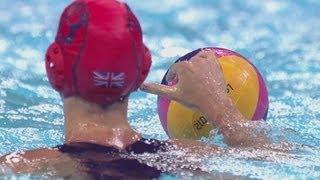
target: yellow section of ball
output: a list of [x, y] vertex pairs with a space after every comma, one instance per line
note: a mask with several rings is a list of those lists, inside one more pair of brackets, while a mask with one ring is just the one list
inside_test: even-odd
[[171, 101], [169, 107], [167, 116], [168, 120], [168, 124], [167, 124], [169, 136], [172, 137], [177, 138], [198, 139], [202, 137], [208, 137], [210, 130], [214, 128], [207, 121], [204, 116], [203, 116], [198, 112], [192, 110], [186, 107], [175, 101]]
[[225, 56], [220, 58], [219, 57], [219, 62], [223, 70], [224, 77], [226, 81], [228, 93], [231, 98], [239, 110], [246, 119], [252, 119], [256, 110], [257, 105], [259, 97], [259, 83], [258, 76], [255, 69], [249, 62], [238, 56]]
[[[252, 119], [255, 112], [258, 101], [259, 95], [259, 83], [256, 71], [251, 64], [242, 58], [238, 56], [231, 55], [229, 56], [220, 57], [219, 59], [227, 85], [227, 90], [229, 95], [239, 110], [246, 119]], [[167, 115], [167, 120], [168, 133], [170, 137], [175, 138], [199, 139], [202, 137], [208, 137], [209, 133], [213, 128], [213, 126], [209, 124], [206, 118], [200, 113], [192, 110], [186, 107], [175, 101], [171, 101], [169, 107]]]

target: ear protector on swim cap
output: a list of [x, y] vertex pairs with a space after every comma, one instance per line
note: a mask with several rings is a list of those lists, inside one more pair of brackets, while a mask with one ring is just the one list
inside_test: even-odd
[[148, 48], [146, 48], [148, 47], [144, 45], [144, 57], [143, 66], [141, 74], [143, 75], [141, 75], [142, 77], [142, 82], [138, 83], [141, 84], [143, 82], [148, 74], [152, 63], [151, 58], [151, 54]]
[[137, 90], [148, 74], [151, 64], [151, 56], [149, 50], [143, 43], [141, 27], [137, 19], [126, 4], [113, 0], [105, 1], [83, 0], [76, 0], [64, 10], [61, 16], [57, 34], [54, 43], [49, 46], [46, 56], [46, 68], [49, 81], [54, 89], [58, 91], [65, 98], [72, 96], [77, 96], [87, 101], [102, 105], [107, 105], [120, 100], [127, 96], [133, 91]]
[[46, 53], [46, 57], [45, 62], [46, 69], [49, 81], [54, 89], [57, 91], [61, 91], [63, 86], [64, 86], [64, 65], [63, 55], [62, 55], [60, 46], [56, 43], [52, 43], [49, 47]]
[[138, 77], [137, 81], [133, 87], [132, 91], [133, 91], [137, 90], [146, 78], [148, 74], [152, 63], [151, 58], [151, 54], [148, 48], [144, 45], [143, 44], [144, 48], [144, 54], [143, 61], [141, 63], [142, 66], [140, 72], [139, 79]]

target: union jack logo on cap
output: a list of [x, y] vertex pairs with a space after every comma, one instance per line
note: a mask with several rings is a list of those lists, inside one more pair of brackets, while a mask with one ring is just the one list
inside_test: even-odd
[[123, 88], [125, 84], [125, 73], [123, 72], [110, 72], [94, 71], [93, 74], [94, 85], [98, 87], [113, 88]]

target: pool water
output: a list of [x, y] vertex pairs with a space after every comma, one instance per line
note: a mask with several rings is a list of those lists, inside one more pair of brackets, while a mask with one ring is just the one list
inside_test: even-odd
[[[320, 0], [303, 0], [299, 1], [283, 0], [278, 1], [274, 0], [263, 1], [249, 0], [206, 0], [200, 1], [192, 0], [188, 1], [180, 0], [157, 0], [141, 1], [127, 0], [129, 5], [139, 18], [144, 32], [144, 38], [146, 43], [152, 51], [153, 59], [152, 69], [147, 81], [160, 82], [169, 65], [181, 56], [200, 47], [214, 46], [227, 48], [235, 51], [247, 57], [260, 71], [266, 82], [270, 97], [269, 111], [266, 124], [274, 128], [270, 133], [272, 137], [280, 136], [291, 142], [304, 145], [304, 150], [292, 152], [290, 157], [276, 155], [272, 156], [269, 152], [247, 150], [239, 151], [235, 148], [228, 157], [208, 157], [201, 164], [207, 172], [226, 174], [248, 178], [269, 179], [320, 179], [320, 42]], [[2, 0], [0, 4], [0, 146], [0, 155], [14, 151], [54, 146], [63, 142], [63, 117], [62, 106], [58, 94], [51, 89], [45, 74], [43, 59], [45, 51], [49, 43], [53, 41], [59, 17], [62, 10], [71, 1], [61, 0], [31, 0], [27, 1], [21, 0], [12, 1]], [[137, 92], [132, 94], [129, 106], [129, 116], [131, 125], [146, 137], [158, 138], [163, 140], [168, 138], [161, 126], [156, 109], [157, 96]], [[204, 139], [210, 143], [222, 145], [220, 136], [214, 139]], [[256, 160], [255, 157], [261, 156], [268, 152], [269, 160]], [[162, 179], [174, 179], [178, 177], [164, 174]], [[197, 178], [189, 174], [180, 174], [180, 177], [188, 176], [192, 178]], [[185, 161], [192, 161], [192, 157], [185, 157]]]

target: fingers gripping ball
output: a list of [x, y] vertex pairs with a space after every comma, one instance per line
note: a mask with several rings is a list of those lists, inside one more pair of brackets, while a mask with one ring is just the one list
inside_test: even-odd
[[[227, 91], [236, 106], [246, 119], [255, 120], [266, 120], [268, 109], [268, 93], [263, 79], [261, 75], [254, 65], [252, 64], [245, 58], [239, 54], [230, 50], [221, 48], [209, 47], [211, 48], [205, 48], [214, 52], [221, 65], [227, 86]], [[199, 139], [202, 137], [208, 137], [210, 132], [214, 127], [208, 123], [207, 119], [200, 113], [192, 110], [175, 101], [169, 99], [163, 96], [158, 96], [158, 112], [161, 123], [168, 136], [172, 138], [184, 138]], [[188, 60], [198, 53], [202, 49], [198, 49], [185, 55], [177, 60], [176, 62]], [[161, 83], [167, 85], [172, 85], [177, 82], [167, 82], [166, 79], [167, 72]]]

